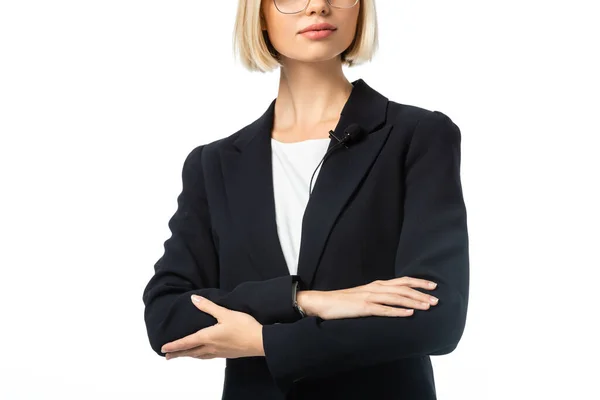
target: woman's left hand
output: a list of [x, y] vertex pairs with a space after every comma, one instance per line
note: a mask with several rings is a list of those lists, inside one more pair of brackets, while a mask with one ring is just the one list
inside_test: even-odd
[[251, 315], [223, 307], [203, 297], [200, 301], [193, 301], [196, 307], [217, 319], [218, 323], [214, 325], [200, 330], [183, 338], [165, 344], [161, 349], [168, 359], [187, 356], [202, 359], [210, 359], [219, 357], [226, 358], [233, 358], [259, 356], [264, 356], [262, 332], [262, 325]]

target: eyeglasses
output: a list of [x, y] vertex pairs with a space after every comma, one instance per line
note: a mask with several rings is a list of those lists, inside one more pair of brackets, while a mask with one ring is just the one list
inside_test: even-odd
[[[273, 0], [275, 5], [279, 12], [286, 14], [295, 14], [304, 11], [307, 7], [310, 1], [311, 0]], [[342, 9], [355, 7], [359, 0], [327, 0], [328, 4], [333, 7]]]

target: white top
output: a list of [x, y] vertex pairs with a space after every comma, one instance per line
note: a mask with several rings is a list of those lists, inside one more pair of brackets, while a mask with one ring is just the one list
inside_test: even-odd
[[[272, 167], [277, 228], [280, 242], [291, 275], [296, 275], [298, 268], [298, 258], [300, 247], [303, 215], [309, 198], [309, 184], [314, 171], [313, 189], [321, 168], [320, 162], [326, 152], [330, 142], [330, 138], [310, 139], [298, 142], [284, 143], [271, 138], [272, 156]], [[320, 168], [315, 172], [318, 164]]]

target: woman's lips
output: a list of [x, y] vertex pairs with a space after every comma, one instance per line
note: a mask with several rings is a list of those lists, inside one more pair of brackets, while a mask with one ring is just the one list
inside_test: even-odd
[[311, 39], [318, 39], [325, 38], [329, 36], [335, 32], [335, 30], [325, 29], [327, 30], [315, 30], [307, 31], [300, 34], [304, 36]]

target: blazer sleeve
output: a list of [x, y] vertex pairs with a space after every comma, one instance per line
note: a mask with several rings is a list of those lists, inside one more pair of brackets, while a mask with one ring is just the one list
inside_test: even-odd
[[154, 273], [143, 291], [144, 318], [150, 345], [158, 355], [165, 356], [160, 350], [164, 344], [186, 336], [206, 327], [214, 325], [218, 322], [213, 316], [198, 309], [191, 301], [191, 294], [198, 294], [224, 307], [250, 314], [262, 324], [282, 322], [292, 322], [301, 318], [293, 308], [292, 293], [292, 284], [297, 276], [293, 275], [284, 276], [262, 281], [250, 281], [242, 283], [230, 291], [219, 290], [219, 257], [213, 238], [205, 187], [202, 157], [204, 144], [192, 150], [185, 159], [182, 172], [182, 190], [177, 199], [177, 210], [167, 223], [172, 234], [164, 243], [164, 253], [154, 265]]
[[447, 354], [455, 349], [462, 335], [466, 321], [469, 280], [469, 265], [467, 219], [460, 178], [460, 152], [461, 134], [459, 128], [443, 113], [435, 111], [417, 124], [406, 154], [404, 216], [395, 262], [395, 277], [408, 276], [432, 280], [438, 284], [434, 291], [422, 290], [439, 298], [438, 304], [426, 310], [415, 310], [411, 317], [389, 317], [375, 316], [330, 320], [324, 320], [316, 316], [307, 317], [292, 323], [263, 326], [263, 341], [267, 365], [277, 385], [285, 392], [290, 388], [292, 383], [305, 378], [314, 378], [409, 357]]

